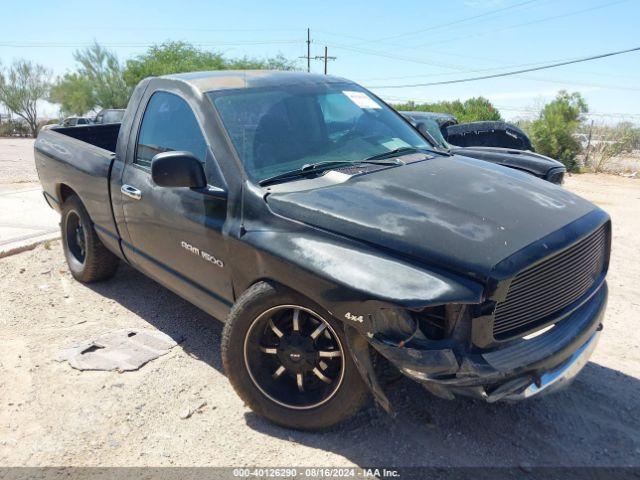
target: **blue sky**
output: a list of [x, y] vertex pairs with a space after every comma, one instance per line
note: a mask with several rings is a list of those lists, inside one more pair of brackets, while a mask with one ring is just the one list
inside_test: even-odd
[[[95, 40], [112, 48], [122, 60], [145, 51], [144, 46], [170, 39], [187, 41], [234, 56], [270, 56], [280, 53], [291, 60], [306, 54], [306, 28], [311, 27], [313, 55], [322, 55], [324, 45], [328, 45], [330, 54], [339, 58], [329, 64], [329, 73], [352, 79], [368, 87], [432, 82], [498, 72], [640, 46], [640, 0], [474, 0], [382, 2], [378, 1], [237, 1], [233, 2], [146, 0], [113, 0], [100, 2], [68, 0], [62, 2], [34, 0], [4, 10], [0, 40], [0, 62], [7, 64], [17, 58], [27, 58], [49, 66], [56, 75], [74, 68], [72, 51]], [[595, 121], [631, 120], [640, 123], [640, 51], [607, 59], [503, 78], [442, 86], [407, 88], [371, 88], [388, 101], [462, 99], [479, 95], [485, 95], [498, 106], [505, 117], [512, 119], [527, 116], [561, 89], [581, 92], [587, 99]], [[323, 63], [314, 60], [311, 70], [321, 72]]]

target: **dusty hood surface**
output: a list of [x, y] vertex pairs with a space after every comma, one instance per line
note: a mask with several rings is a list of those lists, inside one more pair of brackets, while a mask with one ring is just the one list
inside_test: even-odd
[[562, 188], [524, 173], [471, 158], [455, 156], [437, 158], [353, 177], [343, 183], [302, 191], [273, 193], [266, 198], [273, 211], [281, 215], [343, 235], [349, 236], [451, 270], [476, 276], [490, 276], [492, 268], [501, 260], [597, 208], [593, 205]]
[[451, 150], [453, 153], [478, 159], [484, 160], [519, 169], [525, 170], [537, 175], [544, 176], [552, 169], [564, 167], [562, 163], [550, 158], [533, 152], [527, 151], [493, 147], [453, 147]]

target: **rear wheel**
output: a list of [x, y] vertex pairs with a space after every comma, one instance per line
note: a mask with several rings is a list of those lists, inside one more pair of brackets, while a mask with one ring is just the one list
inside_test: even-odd
[[85, 283], [108, 279], [114, 275], [119, 265], [119, 259], [104, 246], [98, 237], [88, 214], [81, 201], [76, 195], [72, 195], [64, 203], [61, 210], [61, 232], [63, 247], [68, 266], [74, 278]]
[[318, 306], [294, 292], [261, 282], [244, 293], [234, 307], [225, 326], [222, 346], [223, 364], [230, 381], [238, 394], [252, 410], [277, 424], [296, 429], [319, 429], [331, 426], [349, 417], [360, 409], [366, 398], [367, 390], [351, 358], [340, 324]]

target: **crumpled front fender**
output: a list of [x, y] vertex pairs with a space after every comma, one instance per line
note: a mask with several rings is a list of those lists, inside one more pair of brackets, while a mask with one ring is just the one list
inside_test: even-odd
[[392, 256], [386, 253], [351, 240], [301, 229], [295, 233], [275, 231], [248, 231], [242, 240], [256, 247], [250, 252], [257, 256], [251, 263], [245, 256], [241, 264], [253, 266], [253, 272], [238, 282], [240, 291], [259, 280], [271, 280], [297, 291], [319, 304], [337, 318], [353, 326], [363, 333], [373, 335], [375, 331], [374, 315], [381, 309], [397, 307], [415, 309], [452, 303], [465, 304], [477, 304], [483, 301], [484, 288], [480, 283], [434, 268], [426, 268]]

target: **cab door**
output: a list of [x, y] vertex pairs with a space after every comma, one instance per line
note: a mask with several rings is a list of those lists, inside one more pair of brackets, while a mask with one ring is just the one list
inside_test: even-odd
[[[226, 262], [227, 246], [223, 232], [227, 216], [227, 204], [224, 184], [212, 152], [204, 136], [197, 118], [187, 101], [176, 93], [156, 91], [149, 99], [142, 118], [131, 157], [126, 161], [121, 178], [121, 190], [124, 218], [129, 240], [123, 242], [123, 249], [127, 257], [136, 267], [221, 320], [225, 317], [233, 298], [229, 269]], [[168, 151], [188, 151], [203, 163], [209, 184], [205, 189], [158, 187], [151, 179], [151, 161], [155, 154]]]

